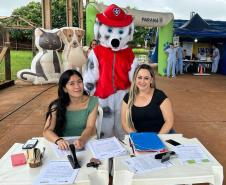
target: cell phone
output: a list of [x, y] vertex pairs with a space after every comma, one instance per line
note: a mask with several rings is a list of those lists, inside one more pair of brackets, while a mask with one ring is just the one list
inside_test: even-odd
[[165, 141], [171, 144], [171, 145], [176, 146], [180, 145], [180, 143], [172, 139], [167, 140]]
[[34, 148], [37, 144], [38, 143], [38, 139], [30, 139], [26, 141], [26, 142], [22, 147], [22, 149], [30, 149]]

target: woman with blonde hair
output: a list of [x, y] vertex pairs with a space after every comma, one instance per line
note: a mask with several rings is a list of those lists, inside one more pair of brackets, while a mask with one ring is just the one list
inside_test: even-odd
[[128, 134], [132, 132], [155, 132], [161, 134], [173, 133], [172, 129], [174, 120], [173, 110], [171, 102], [164, 92], [156, 88], [154, 71], [150, 65], [146, 63], [141, 63], [136, 69], [134, 73], [133, 79], [129, 93], [126, 94], [122, 102], [121, 117], [122, 126], [125, 132]]

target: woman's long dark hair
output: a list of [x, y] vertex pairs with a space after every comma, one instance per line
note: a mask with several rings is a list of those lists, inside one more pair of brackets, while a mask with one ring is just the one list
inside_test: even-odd
[[[78, 71], [74, 70], [70, 69], [72, 70], [68, 70], [63, 73], [62, 74], [59, 80], [58, 89], [58, 99], [57, 99], [50, 103], [49, 108], [48, 106], [48, 111], [46, 114], [46, 120], [48, 117], [52, 118], [52, 113], [56, 111], [56, 124], [54, 130], [55, 133], [59, 136], [63, 136], [63, 132], [65, 128], [66, 122], [66, 111], [67, 107], [70, 103], [70, 98], [68, 94], [69, 93], [65, 93], [64, 89], [69, 80], [70, 80], [71, 76], [75, 75], [78, 76], [83, 82], [83, 78], [82, 76]], [[87, 92], [83, 90], [83, 94], [85, 95], [89, 95], [88, 94]]]

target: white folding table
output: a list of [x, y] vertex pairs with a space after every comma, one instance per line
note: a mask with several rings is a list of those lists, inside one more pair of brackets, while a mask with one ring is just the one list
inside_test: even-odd
[[[0, 160], [0, 185], [32, 185], [34, 181], [39, 174], [42, 167], [43, 167], [51, 160], [63, 160], [58, 158], [52, 150], [49, 142], [43, 138], [38, 138], [39, 141], [37, 147], [41, 149], [44, 147], [46, 148], [43, 160], [43, 166], [35, 168], [30, 168], [28, 164], [23, 165], [14, 167], [12, 166], [10, 156], [14, 154], [23, 152], [22, 148], [22, 144], [16, 143], [11, 147], [8, 151]], [[86, 167], [87, 161], [88, 163], [91, 157], [91, 154], [89, 150], [85, 150], [77, 153], [77, 158], [80, 163], [81, 167], [74, 183], [74, 184], [79, 185], [108, 185], [109, 181], [109, 164], [108, 160], [104, 160], [98, 169], [94, 168]], [[66, 156], [64, 160], [67, 160]]]
[[[130, 156], [125, 156], [114, 158], [113, 163], [113, 184], [116, 185], [167, 185], [184, 184], [207, 183], [215, 185], [223, 185], [223, 169], [222, 165], [218, 162], [196, 138], [191, 139], [185, 138], [179, 134], [166, 134], [164, 135], [160, 135], [161, 139], [164, 141], [168, 139], [173, 139], [183, 144], [188, 143], [194, 143], [199, 145], [205, 151], [211, 162], [192, 164], [181, 164], [177, 158], [170, 159], [174, 165], [170, 167], [142, 174], [135, 174], [129, 171], [126, 165], [123, 161]], [[126, 147], [131, 150], [129, 146], [128, 137], [125, 139]], [[172, 145], [165, 143], [169, 149], [173, 146]]]

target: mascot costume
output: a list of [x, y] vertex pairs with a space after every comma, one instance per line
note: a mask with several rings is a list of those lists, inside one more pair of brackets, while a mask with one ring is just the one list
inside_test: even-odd
[[132, 79], [132, 75], [138, 62], [134, 62], [135, 57], [132, 51], [128, 46], [127, 43], [133, 39], [134, 25], [132, 16], [127, 14], [119, 7], [113, 4], [105, 8], [104, 12], [96, 15], [96, 21], [94, 27], [94, 31], [95, 39], [99, 41], [99, 44], [89, 54], [87, 66], [84, 76], [84, 81], [85, 89], [92, 95], [99, 97], [99, 103], [103, 110], [103, 120], [101, 128], [101, 137], [104, 138], [115, 136], [121, 139], [124, 139], [124, 132], [121, 126], [121, 103], [123, 98], [130, 86], [130, 80]]
[[17, 72], [17, 78], [26, 81], [31, 82], [36, 85], [37, 84], [39, 84], [58, 83], [60, 75], [61, 75], [61, 63], [60, 58], [57, 51], [61, 48], [62, 44], [60, 37], [59, 38], [60, 33], [59, 29], [47, 30], [40, 28], [36, 28], [35, 31], [35, 44], [39, 51], [35, 57], [33, 59], [31, 63], [31, 69], [24, 69]]

